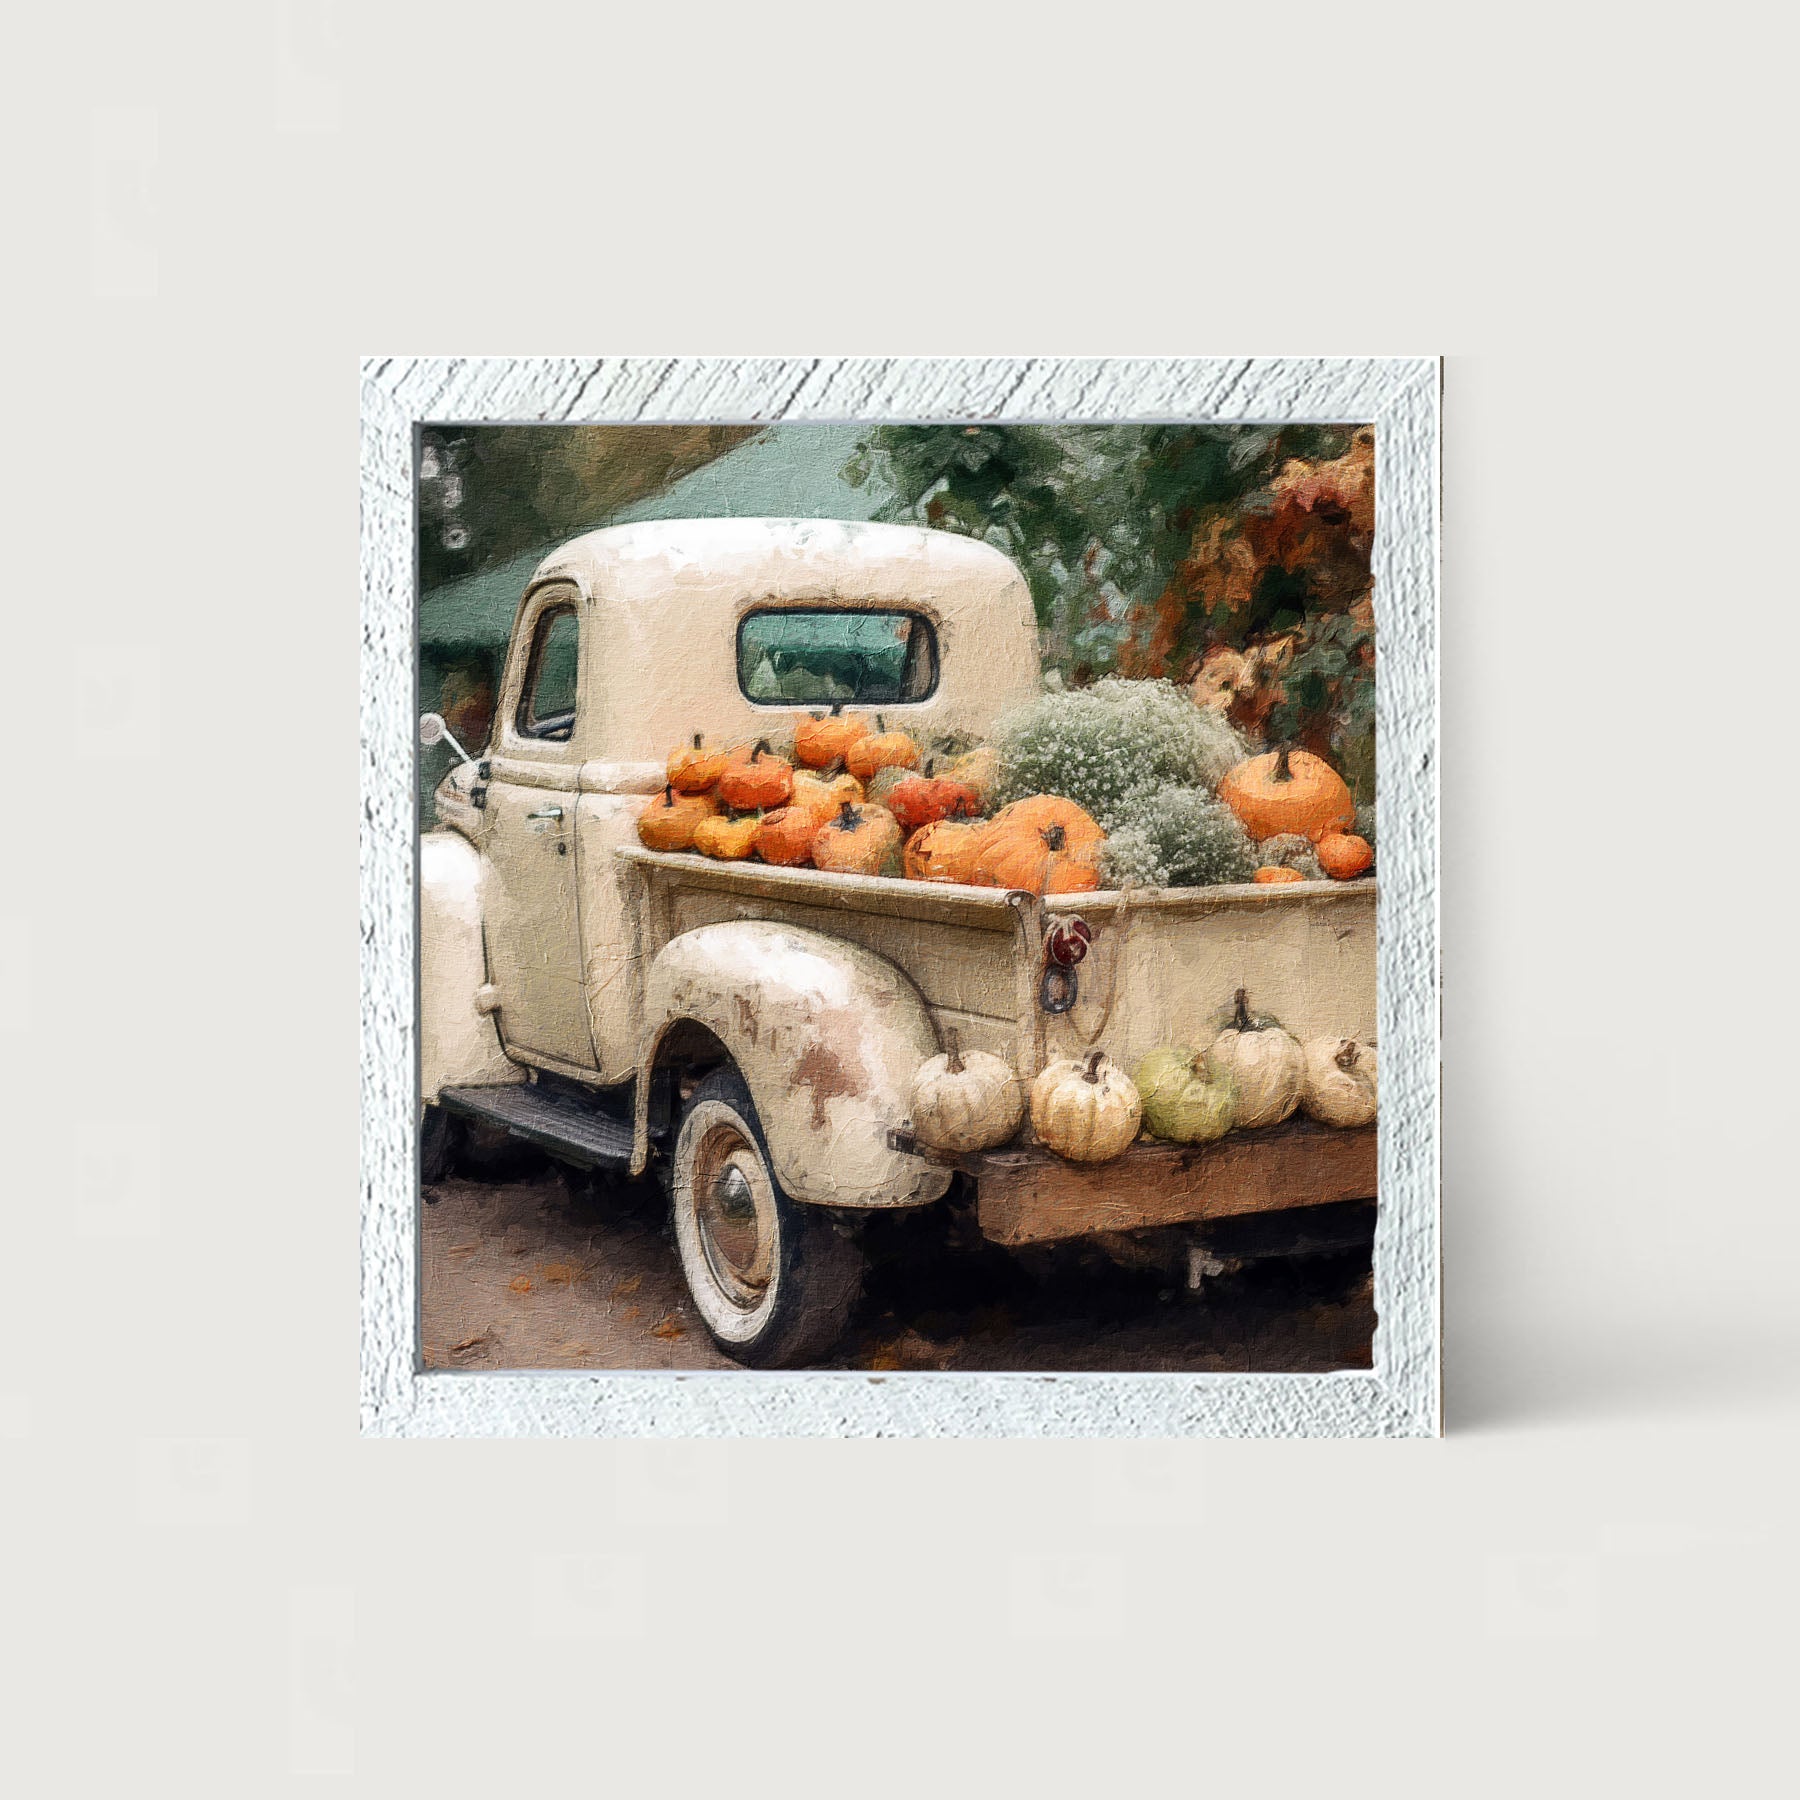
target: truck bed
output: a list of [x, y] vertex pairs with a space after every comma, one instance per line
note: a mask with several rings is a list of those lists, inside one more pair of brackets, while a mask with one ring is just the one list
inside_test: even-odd
[[[1028, 1080], [1048, 1059], [1078, 1054], [1095, 1041], [1128, 1067], [1158, 1046], [1201, 1042], [1215, 1030], [1241, 985], [1257, 1010], [1275, 1015], [1298, 1038], [1332, 1035], [1372, 1040], [1376, 1032], [1375, 922], [1377, 894], [1374, 879], [1073, 894], [1039, 899], [1002, 890], [719, 861], [627, 844], [616, 851], [642, 882], [634, 963], [642, 969], [663, 941], [702, 925], [744, 918], [769, 919], [854, 941], [894, 962], [914, 981], [941, 1026], [956, 1025], [966, 1044], [1008, 1057]], [[1048, 1016], [1038, 1006], [1045, 929], [1072, 915], [1087, 921], [1094, 939], [1077, 973], [1078, 1000], [1066, 1015]]]

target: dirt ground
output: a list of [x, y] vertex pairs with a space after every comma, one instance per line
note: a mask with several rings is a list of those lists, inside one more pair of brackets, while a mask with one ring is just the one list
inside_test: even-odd
[[[822, 1366], [861, 1370], [1310, 1371], [1368, 1367], [1374, 1319], [1367, 1252], [1254, 1264], [1194, 1297], [1156, 1273], [1122, 1270], [1098, 1254], [1070, 1255], [1030, 1268], [984, 1241], [943, 1207], [881, 1220], [862, 1300], [845, 1337]], [[714, 1348], [685, 1294], [659, 1188], [655, 1184], [576, 1179], [540, 1164], [491, 1181], [456, 1177], [426, 1190], [422, 1238], [423, 1348], [427, 1367], [701, 1369], [735, 1366]]]

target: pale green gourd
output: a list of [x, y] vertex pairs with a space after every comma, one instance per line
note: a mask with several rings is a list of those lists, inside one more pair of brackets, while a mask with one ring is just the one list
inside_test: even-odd
[[1236, 1096], [1230, 1081], [1210, 1070], [1202, 1053], [1181, 1047], [1153, 1051], [1138, 1067], [1134, 1077], [1142, 1105], [1144, 1125], [1159, 1139], [1193, 1145], [1218, 1140], [1232, 1128]]

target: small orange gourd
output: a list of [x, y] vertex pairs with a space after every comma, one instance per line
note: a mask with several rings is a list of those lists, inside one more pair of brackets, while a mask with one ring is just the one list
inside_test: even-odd
[[835, 764], [818, 772], [803, 768], [795, 772], [790, 804], [805, 807], [814, 813], [821, 826], [836, 817], [842, 804], [847, 800], [858, 805], [866, 798], [862, 784]]
[[1220, 782], [1218, 792], [1255, 841], [1292, 833], [1314, 840], [1328, 832], [1347, 829], [1354, 824], [1355, 810], [1350, 790], [1334, 769], [1319, 756], [1286, 747], [1239, 763]]
[[1300, 870], [1286, 866], [1272, 865], [1256, 869], [1252, 878], [1256, 884], [1275, 885], [1303, 882], [1305, 878]]
[[975, 885], [975, 867], [980, 847], [978, 826], [947, 820], [941, 820], [921, 827], [910, 836], [903, 851], [903, 868], [908, 878], [920, 881]]
[[1349, 880], [1364, 873], [1374, 861], [1373, 849], [1365, 839], [1353, 834], [1331, 832], [1320, 837], [1315, 848], [1320, 866], [1328, 876], [1340, 880]]
[[870, 805], [858, 806], [845, 801], [837, 817], [818, 831], [811, 846], [814, 866], [830, 872], [865, 875], [898, 874], [901, 863], [901, 834], [898, 824], [886, 809]]
[[639, 816], [637, 823], [638, 835], [645, 846], [658, 851], [684, 851], [692, 848], [697, 827], [703, 820], [715, 816], [719, 808], [709, 795], [678, 794], [671, 783]]
[[733, 757], [718, 779], [717, 790], [720, 801], [735, 811], [749, 811], [782, 807], [788, 802], [793, 790], [794, 774], [792, 764], [771, 751], [766, 740], [758, 740], [745, 758]]
[[892, 787], [885, 802], [905, 833], [910, 834], [925, 825], [944, 819], [974, 819], [982, 812], [982, 797], [971, 784], [933, 775], [934, 764], [928, 760], [923, 774], [911, 773], [901, 776]]
[[761, 815], [746, 815], [736, 819], [714, 816], [702, 819], [694, 829], [693, 846], [699, 853], [716, 859], [732, 861], [748, 859], [754, 851], [758, 832], [762, 822]]
[[714, 787], [727, 767], [730, 755], [725, 749], [704, 749], [703, 733], [695, 732], [690, 745], [676, 750], [669, 756], [666, 769], [668, 783], [681, 793], [703, 793]]
[[763, 818], [755, 837], [755, 850], [764, 862], [783, 867], [803, 866], [811, 862], [813, 840], [819, 830], [817, 818], [809, 809], [799, 806], [788, 806], [769, 813]]
[[809, 715], [796, 726], [794, 738], [795, 760], [808, 768], [823, 770], [844, 759], [854, 743], [870, 734], [870, 725], [865, 717], [844, 715], [835, 704], [827, 715]]
[[919, 746], [909, 734], [899, 731], [887, 732], [879, 715], [876, 733], [860, 737], [848, 746], [844, 754], [846, 765], [852, 775], [866, 783], [884, 768], [916, 768], [920, 760]]

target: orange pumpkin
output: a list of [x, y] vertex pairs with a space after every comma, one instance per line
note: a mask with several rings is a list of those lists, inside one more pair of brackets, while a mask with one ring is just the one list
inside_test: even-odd
[[828, 715], [810, 715], [797, 725], [794, 736], [795, 760], [808, 768], [825, 769], [844, 759], [854, 744], [869, 735], [871, 727], [865, 717], [843, 715], [840, 706], [834, 706]]
[[716, 785], [729, 763], [729, 752], [723, 749], [710, 750], [703, 748], [703, 733], [695, 732], [691, 745], [672, 752], [668, 759], [666, 771], [668, 783], [680, 793], [705, 793]]
[[802, 768], [795, 773], [790, 804], [808, 808], [822, 825], [836, 817], [841, 806], [847, 800], [854, 804], [861, 804], [866, 795], [861, 783], [847, 773], [830, 768], [820, 773]]
[[[909, 733], [879, 729], [877, 733], [860, 737], [843, 752], [850, 773], [866, 783], [884, 768], [916, 768], [920, 760], [919, 746]], [[877, 716], [877, 728], [882, 727], [883, 721]]]
[[846, 800], [837, 817], [818, 831], [812, 845], [813, 864], [822, 870], [845, 874], [882, 875], [898, 873], [900, 867], [901, 833], [898, 824], [886, 809], [871, 805], [857, 806]]
[[1363, 837], [1332, 831], [1320, 837], [1316, 846], [1318, 861], [1327, 875], [1337, 880], [1348, 880], [1360, 875], [1372, 865], [1374, 858], [1373, 849]]
[[889, 792], [886, 803], [904, 832], [909, 835], [925, 825], [947, 819], [970, 819], [978, 817], [982, 809], [981, 795], [973, 786], [963, 782], [934, 776], [932, 763], [928, 762], [923, 775], [910, 773], [900, 777]]
[[811, 862], [812, 842], [818, 831], [818, 820], [809, 809], [799, 806], [788, 806], [767, 814], [762, 820], [755, 837], [755, 849], [764, 862], [783, 867], [801, 866]]
[[904, 874], [911, 879], [931, 882], [975, 885], [975, 868], [980, 846], [980, 829], [977, 825], [941, 820], [919, 828], [908, 840], [903, 853]]
[[1312, 840], [1354, 824], [1354, 804], [1348, 787], [1327, 762], [1309, 752], [1284, 748], [1248, 760], [1231, 769], [1219, 784], [1219, 795], [1256, 841], [1293, 832]]
[[1255, 870], [1252, 879], [1256, 884], [1273, 885], [1302, 882], [1306, 878], [1300, 870], [1285, 866], [1271, 865], [1261, 867]]
[[990, 827], [981, 833], [973, 880], [979, 885], [1016, 889], [1035, 894], [1047, 894], [1092, 891], [1100, 886], [1095, 843], [1074, 847], [1066, 827], [1060, 822], [1038, 827], [1014, 825], [996, 834]]
[[1012, 803], [999, 811], [985, 828], [992, 834], [1001, 835], [1011, 831], [1039, 831], [1053, 825], [1062, 827], [1068, 852], [1077, 853], [1097, 849], [1106, 834], [1095, 819], [1075, 802], [1059, 796], [1035, 795]]
[[716, 815], [718, 807], [709, 795], [678, 794], [671, 783], [639, 816], [637, 823], [638, 835], [645, 846], [657, 851], [685, 851], [693, 846], [696, 829], [702, 821]]
[[759, 740], [741, 760], [736, 754], [718, 779], [717, 790], [719, 799], [736, 812], [783, 807], [793, 791], [794, 772], [791, 763], [771, 752], [766, 740]]
[[702, 819], [693, 830], [693, 848], [700, 853], [721, 860], [745, 860], [753, 853], [762, 819], [759, 815], [746, 815], [736, 819], [714, 816]]

